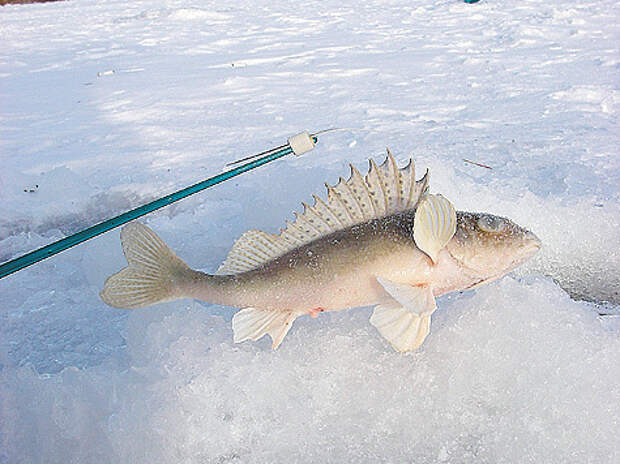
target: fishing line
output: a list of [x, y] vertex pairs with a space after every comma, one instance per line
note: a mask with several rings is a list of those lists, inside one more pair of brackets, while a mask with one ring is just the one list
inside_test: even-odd
[[[353, 132], [358, 131], [366, 131], [373, 132], [377, 131], [373, 129], [361, 128], [332, 128], [326, 129], [310, 134], [309, 133], [310, 137], [315, 138], [319, 135], [332, 132], [343, 131]], [[239, 159], [226, 164], [225, 166], [233, 166], [240, 163], [268, 154], [281, 149], [285, 148], [288, 144], [270, 149], [260, 153], [248, 156], [244, 158]]]

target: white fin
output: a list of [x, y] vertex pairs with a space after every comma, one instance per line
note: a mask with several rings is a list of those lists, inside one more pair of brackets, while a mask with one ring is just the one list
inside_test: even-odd
[[435, 299], [432, 293], [431, 287], [428, 285], [413, 286], [405, 284], [397, 283], [387, 279], [377, 277], [377, 281], [381, 284], [388, 294], [402, 305], [408, 308], [413, 312], [422, 315], [422, 314], [431, 313], [436, 309]]
[[118, 308], [133, 309], [178, 298], [178, 284], [191, 270], [181, 259], [177, 257], [151, 229], [137, 222], [133, 222], [123, 227], [121, 231], [121, 241], [124, 253], [129, 265], [106, 280], [104, 288], [100, 293], [101, 299], [107, 304]]
[[220, 266], [216, 272], [216, 275], [234, 274], [257, 268], [275, 257], [280, 256], [288, 251], [288, 247], [275, 235], [256, 230], [249, 230], [236, 240], [226, 259]]
[[347, 180], [341, 178], [335, 186], [327, 185], [327, 201], [322, 200], [315, 195], [313, 206], [303, 203], [303, 214], [295, 213], [296, 219], [292, 222], [286, 221], [286, 227], [277, 235], [253, 230], [247, 232], [237, 240], [223, 264], [218, 269], [216, 274], [234, 274], [255, 269], [295, 248], [337, 231], [353, 225], [415, 208], [419, 200], [428, 191], [428, 172], [419, 180], [415, 181], [415, 168], [412, 160], [403, 168], [399, 169], [393, 156], [388, 149], [387, 159], [378, 167], [371, 159], [368, 173], [364, 178], [357, 169], [350, 164], [351, 174]]
[[234, 342], [239, 343], [246, 340], [258, 340], [266, 334], [269, 334], [273, 341], [272, 348], [276, 349], [280, 344], [291, 327], [293, 322], [301, 313], [290, 311], [279, 311], [263, 310], [252, 308], [244, 308], [236, 313], [233, 317], [232, 322], [232, 326], [234, 334]]
[[399, 352], [408, 352], [416, 349], [421, 345], [428, 334], [430, 329], [430, 315], [421, 316], [413, 313], [408, 309], [398, 304], [391, 305], [377, 305], [374, 310], [370, 320], [371, 323], [390, 344]]
[[387, 339], [397, 351], [404, 352], [417, 349], [423, 342], [430, 330], [430, 318], [436, 307], [430, 286], [412, 286], [396, 283], [386, 279], [376, 278], [379, 282], [395, 301], [376, 306], [370, 319], [370, 323], [377, 328], [383, 337]]
[[434, 264], [437, 262], [437, 256], [439, 252], [452, 238], [456, 230], [456, 212], [451, 202], [441, 195], [427, 195], [421, 201], [416, 210], [414, 221], [414, 239], [417, 246], [430, 257]]

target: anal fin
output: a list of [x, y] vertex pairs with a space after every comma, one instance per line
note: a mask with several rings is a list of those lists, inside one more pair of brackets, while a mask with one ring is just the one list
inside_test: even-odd
[[252, 308], [244, 308], [236, 313], [233, 317], [232, 322], [232, 326], [234, 334], [234, 342], [239, 343], [249, 339], [254, 341], [262, 338], [265, 334], [269, 334], [273, 341], [272, 348], [276, 349], [280, 344], [288, 332], [293, 322], [301, 313], [290, 311], [283, 311], [263, 310]]

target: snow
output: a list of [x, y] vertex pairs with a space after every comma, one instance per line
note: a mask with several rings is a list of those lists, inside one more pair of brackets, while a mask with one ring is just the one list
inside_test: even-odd
[[[235, 238], [249, 228], [276, 232], [299, 205], [347, 172], [350, 161], [363, 171], [369, 156], [381, 161], [387, 145], [402, 163], [412, 155], [420, 171], [431, 168], [431, 190], [444, 194], [459, 209], [503, 214], [537, 233], [545, 247], [532, 261], [502, 280], [476, 290], [440, 297], [429, 337], [419, 351], [404, 356], [393, 351], [368, 322], [369, 308], [298, 319], [278, 351], [272, 353], [268, 340], [233, 345], [229, 309], [185, 300], [129, 312], [108, 308], [96, 296], [106, 277], [125, 265], [116, 230], [0, 281], [0, 463], [233, 462], [618, 462], [620, 455], [616, 429], [620, 412], [620, 312], [618, 93], [617, 2], [587, 0], [581, 3], [487, 0], [471, 5], [455, 0], [419, 3], [400, 0], [356, 2], [235, 2], [78, 0], [2, 7], [0, 67], [0, 262], [221, 171], [229, 161], [276, 146], [303, 129], [350, 128], [320, 136], [316, 149], [304, 156], [277, 161], [143, 218], [178, 254], [194, 267], [214, 272]], [[464, 162], [463, 158], [490, 165], [492, 171]]]

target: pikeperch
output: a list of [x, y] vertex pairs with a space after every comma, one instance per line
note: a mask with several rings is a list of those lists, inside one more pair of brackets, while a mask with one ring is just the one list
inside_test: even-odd
[[435, 297], [449, 292], [467, 289], [499, 278], [531, 257], [542, 245], [535, 235], [505, 218], [483, 213], [456, 212], [451, 203], [442, 196], [428, 193], [428, 172], [416, 182], [413, 161], [400, 170], [389, 150], [385, 162], [378, 167], [371, 159], [368, 173], [364, 178], [352, 165], [349, 180], [340, 179], [336, 186], [327, 186], [327, 201], [315, 196], [313, 206], [303, 203], [304, 210], [277, 235], [254, 230], [247, 231], [236, 241], [224, 262], [214, 275], [192, 270], [166, 246], [152, 230], [136, 221], [122, 228], [120, 240], [129, 266], [108, 278], [100, 295], [104, 302], [114, 307], [132, 309], [181, 298], [194, 298], [216, 304], [244, 308], [233, 316], [234, 341], [256, 340], [267, 334], [271, 335], [274, 349], [278, 347], [296, 318], [305, 314], [315, 317], [321, 312], [375, 305], [370, 321], [396, 350], [403, 352], [418, 348], [430, 331], [430, 316], [436, 308]]

